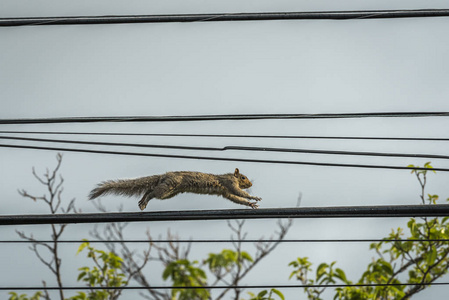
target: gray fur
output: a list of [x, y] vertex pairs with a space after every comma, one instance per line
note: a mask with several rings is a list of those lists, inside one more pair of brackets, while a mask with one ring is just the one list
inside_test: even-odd
[[219, 175], [196, 172], [183, 171], [177, 172], [169, 172], [164, 174], [126, 180], [112, 180], [103, 182], [90, 192], [89, 199], [94, 199], [102, 195], [113, 194], [127, 196], [140, 196], [139, 206], [141, 210], [145, 209], [149, 201], [154, 198], [161, 199], [169, 199], [181, 193], [190, 193], [214, 195], [222, 196], [236, 203], [249, 206], [253, 208], [259, 207], [253, 202], [248, 201], [249, 198], [260, 202], [261, 198], [253, 196], [242, 190], [250, 187], [252, 183], [236, 169], [234, 173]]

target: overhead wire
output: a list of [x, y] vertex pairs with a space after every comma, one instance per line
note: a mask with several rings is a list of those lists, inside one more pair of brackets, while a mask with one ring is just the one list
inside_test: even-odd
[[278, 20], [319, 20], [323, 19], [342, 20], [390, 18], [413, 18], [436, 17], [444, 17], [449, 16], [449, 9], [418, 9], [414, 10], [399, 9], [395, 10], [380, 10], [358, 11], [332, 11], [298, 12], [276, 12], [254, 13], [221, 13], [199, 14], [144, 15], [126, 15], [104, 16], [79, 16], [57, 17], [36, 17], [14, 18], [0, 18], [0, 26], [19, 26], [42, 25], [81, 25], [104, 24], [133, 23], [156, 23], [179, 22], [212, 22], [235, 21], [255, 21]]
[[115, 290], [127, 290], [156, 289], [160, 290], [165, 289], [238, 289], [256, 289], [289, 288], [326, 288], [349, 287], [366, 287], [399, 286], [410, 286], [449, 285], [449, 282], [432, 282], [430, 283], [388, 283], [358, 284], [321, 284], [277, 285], [233, 285], [211, 286], [148, 286], [150, 287], [136, 286], [110, 287], [92, 286], [84, 286], [50, 287], [44, 286], [37, 287], [27, 286], [21, 287], [17, 286], [5, 287], [0, 287], [0, 290], [89, 290], [87, 289], [96, 290], [102, 289]]
[[449, 141], [449, 138], [434, 138], [412, 137], [387, 137], [353, 136], [320, 136], [298, 135], [260, 135], [238, 134], [200, 134], [178, 133], [147, 133], [113, 132], [89, 132], [57, 131], [13, 131], [15, 130], [3, 131], [0, 130], [0, 134], [16, 134], [39, 135], [75, 135], [108, 136], [145, 136], [168, 137], [194, 137], [217, 138], [250, 138], [273, 139], [319, 139], [342, 140], [381, 140], [404, 141]]
[[351, 164], [335, 163], [325, 163], [301, 161], [277, 160], [253, 159], [242, 158], [220, 157], [201, 156], [189, 155], [162, 154], [158, 153], [144, 153], [120, 151], [110, 151], [90, 149], [81, 149], [57, 147], [50, 147], [26, 145], [4, 144], [0, 144], [0, 148], [31, 149], [36, 150], [77, 152], [82, 153], [88, 153], [131, 156], [152, 157], [186, 159], [200, 160], [223, 161], [243, 162], [254, 163], [278, 164], [297, 165], [323, 166], [330, 167], [345, 167], [358, 168], [381, 169], [404, 170], [422, 170], [435, 171], [448, 172], [449, 168], [436, 168], [414, 167], [413, 168], [404, 166], [382, 165]]
[[0, 136], [0, 139], [27, 141], [53, 143], [77, 144], [82, 145], [118, 146], [123, 147], [155, 148], [166, 149], [186, 150], [207, 151], [222, 151], [233, 150], [242, 151], [275, 152], [301, 153], [314, 154], [341, 155], [388, 157], [400, 157], [415, 158], [438, 159], [449, 159], [448, 155], [427, 154], [409, 153], [405, 154], [401, 153], [367, 152], [326, 150], [302, 149], [294, 148], [277, 148], [261, 146], [257, 147], [251, 146], [233, 146], [215, 147], [193, 146], [168, 145], [154, 144], [126, 143], [88, 141], [72, 140], [50, 139], [46, 139], [22, 137]]
[[[242, 243], [267, 243], [271, 242], [280, 243], [363, 243], [370, 242], [368, 243], [379, 242], [391, 243], [398, 242], [449, 242], [449, 239], [154, 239], [150, 240], [146, 239], [124, 240], [95, 240], [83, 239], [81, 240], [59, 240], [56, 242], [64, 244], [82, 243], [86, 242], [91, 243], [103, 243], [107, 244], [122, 243], [231, 243], [235, 242]], [[0, 240], [0, 244], [41, 243], [54, 243], [54, 240]]]
[[348, 206], [326, 207], [305, 207], [283, 208], [245, 209], [221, 210], [197, 210], [175, 211], [130, 212], [102, 213], [64, 214], [17, 215], [4, 215], [0, 216], [0, 225], [17, 225], [50, 224], [91, 223], [120, 222], [156, 222], [165, 221], [220, 220], [243, 219], [265, 219], [298, 218], [357, 218], [428, 217], [449, 217], [449, 204], [441, 204], [439, 205], [398, 205], [376, 206]]
[[241, 114], [207, 115], [166, 116], [124, 116], [102, 117], [70, 117], [48, 118], [27, 118], [5, 119], [0, 119], [0, 125], [13, 124], [46, 124], [69, 123], [87, 123], [110, 122], [164, 122], [197, 121], [252, 120], [270, 120], [293, 119], [320, 119], [373, 118], [402, 118], [431, 117], [449, 117], [449, 112], [384, 112], [380, 113], [330, 113], [308, 114]]

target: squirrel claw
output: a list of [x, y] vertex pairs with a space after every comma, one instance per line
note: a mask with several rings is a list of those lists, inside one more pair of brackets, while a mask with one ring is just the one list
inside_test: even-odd
[[263, 199], [260, 197], [254, 197], [253, 199], [257, 201], [261, 201]]
[[143, 202], [145, 201], [142, 200], [140, 201], [139, 201], [138, 205], [140, 209], [140, 210], [144, 210], [145, 209], [147, 204]]
[[249, 205], [252, 209], [256, 209], [260, 206], [258, 205], [257, 205], [254, 201], [253, 203], [249, 203]]

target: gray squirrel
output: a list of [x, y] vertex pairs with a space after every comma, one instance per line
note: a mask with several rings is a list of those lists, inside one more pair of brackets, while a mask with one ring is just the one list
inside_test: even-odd
[[252, 186], [251, 181], [236, 168], [234, 173], [230, 173], [219, 175], [188, 171], [168, 172], [164, 174], [144, 177], [134, 179], [116, 180], [111, 180], [100, 183], [97, 187], [90, 192], [89, 199], [94, 199], [102, 195], [108, 194], [112, 194], [128, 196], [143, 196], [138, 203], [140, 209], [144, 210], [151, 199], [155, 198], [163, 200], [171, 198], [181, 193], [190, 193], [214, 195], [219, 195], [236, 203], [248, 206], [254, 209], [258, 208], [257, 202], [250, 202], [249, 200], [261, 201], [261, 198], [253, 196], [243, 190]]

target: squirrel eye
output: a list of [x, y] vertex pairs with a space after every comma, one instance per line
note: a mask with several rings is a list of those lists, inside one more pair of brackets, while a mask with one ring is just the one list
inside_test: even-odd
[[242, 176], [242, 179], [245, 180], [246, 179], [245, 176]]

